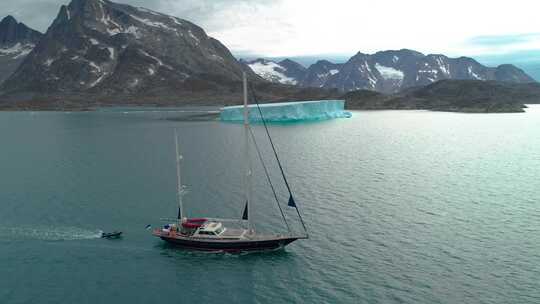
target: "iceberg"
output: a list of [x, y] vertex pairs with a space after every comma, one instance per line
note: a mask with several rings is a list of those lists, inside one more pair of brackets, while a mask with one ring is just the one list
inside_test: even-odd
[[[345, 100], [322, 100], [320, 101], [304, 101], [277, 103], [271, 103], [259, 104], [261, 110], [259, 111], [256, 104], [249, 104], [249, 116], [250, 122], [262, 122], [260, 113], [261, 111], [266, 122], [285, 122], [308, 121], [315, 121], [339, 118], [349, 118], [353, 115], [349, 112], [344, 110]], [[244, 105], [232, 106], [222, 108], [220, 114], [221, 121], [240, 122], [244, 120]]]

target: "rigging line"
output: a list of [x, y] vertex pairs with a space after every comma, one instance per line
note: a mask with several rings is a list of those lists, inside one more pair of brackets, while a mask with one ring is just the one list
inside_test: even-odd
[[279, 203], [279, 200], [276, 192], [270, 177], [268, 170], [261, 153], [258, 145], [255, 139], [254, 133], [251, 127], [250, 126], [249, 130], [255, 146], [258, 156], [260, 160], [269, 184], [271, 188], [277, 205], [283, 218], [289, 233], [290, 235], [291, 231], [290, 228], [283, 211]]
[[[254, 90], [250, 84], [248, 84], [248, 87], [256, 104], [267, 135], [277, 162], [283, 178], [288, 191], [292, 198], [292, 192], [288, 182], [282, 166], [274, 144], [269, 132], [266, 121], [264, 117], [257, 97]], [[294, 206], [296, 210], [307, 237], [308, 235], [307, 229], [297, 206]]]

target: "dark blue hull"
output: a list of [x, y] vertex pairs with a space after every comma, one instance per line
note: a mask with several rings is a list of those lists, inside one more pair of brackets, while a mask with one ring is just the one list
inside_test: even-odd
[[281, 249], [292, 242], [298, 239], [297, 237], [291, 237], [279, 238], [264, 240], [214, 240], [208, 241], [204, 240], [180, 238], [165, 236], [158, 236], [163, 240], [171, 244], [181, 247], [194, 250], [211, 251], [241, 252], [248, 251], [260, 251]]

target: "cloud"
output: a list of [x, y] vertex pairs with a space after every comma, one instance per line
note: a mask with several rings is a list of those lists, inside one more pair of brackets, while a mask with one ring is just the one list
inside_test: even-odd
[[[175, 16], [192, 21], [202, 26], [208, 31], [220, 30], [227, 28], [245, 26], [249, 23], [253, 24], [254, 21], [245, 18], [249, 16], [254, 16], [264, 11], [272, 11], [272, 7], [281, 2], [280, 0], [276, 1], [268, 0], [114, 0], [114, 2], [143, 7]], [[0, 11], [6, 14], [14, 15], [17, 19], [38, 30], [45, 31], [55, 18], [61, 5], [67, 5], [70, 1], [62, 0], [11, 0], [6, 3], [0, 3]]]
[[[446, 1], [424, 0], [393, 1], [389, 0], [334, 0], [330, 1], [320, 0], [114, 0], [117, 2], [140, 6], [189, 20], [201, 26], [212, 36], [220, 40], [236, 54], [254, 56], [258, 55], [275, 57], [335, 54], [353, 54], [359, 51], [371, 53], [381, 50], [408, 48], [427, 53], [442, 53], [454, 56], [509, 52], [530, 49], [540, 49], [540, 35], [532, 32], [540, 28], [540, 19], [536, 16], [540, 8], [540, 2], [536, 0], [493, 1], [486, 5], [485, 1], [454, 0], [451, 4]], [[66, 4], [66, 0], [9, 0], [0, 2], [0, 11], [13, 14], [18, 19], [39, 30], [45, 30], [55, 17], [61, 4]]]
[[527, 34], [504, 35], [479, 36], [470, 38], [468, 42], [474, 45], [491, 46], [505, 46], [513, 44], [521, 44], [540, 39], [540, 33], [525, 33]]
[[[281, 17], [288, 13], [283, 11], [283, 0], [115, 0], [115, 2], [144, 7], [150, 9], [179, 17], [193, 22], [202, 27], [212, 36], [219, 39], [237, 54], [271, 53], [274, 47], [294, 36], [289, 23]], [[36, 29], [44, 32], [55, 18], [61, 5], [70, 3], [68, 1], [56, 0], [18, 0], [0, 4], [1, 10], [13, 15], [19, 20]]]
[[540, 49], [540, 33], [523, 33], [519, 34], [489, 35], [472, 37], [466, 41], [465, 46], [472, 50], [478, 54], [487, 54], [496, 55], [519, 52], [529, 53], [528, 51]]

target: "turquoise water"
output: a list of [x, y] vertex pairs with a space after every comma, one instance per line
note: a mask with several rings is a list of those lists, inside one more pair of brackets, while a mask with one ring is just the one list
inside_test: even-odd
[[[207, 121], [184, 121], [178, 118], [186, 112], [107, 111], [91, 113], [50, 113], [0, 112], [0, 270], [0, 303], [442, 303], [540, 303], [540, 178], [540, 108], [532, 107], [524, 114], [465, 114], [416, 111], [354, 112], [353, 118], [306, 124], [274, 125], [270, 127], [312, 238], [291, 244], [286, 250], [265, 254], [230, 255], [187, 252], [166, 245], [143, 228], [148, 224], [160, 225], [159, 218], [175, 216], [175, 179], [173, 129], [178, 128], [184, 160], [184, 180], [191, 190], [185, 201], [190, 216], [240, 217], [242, 212], [241, 171], [241, 125]], [[260, 231], [285, 231], [258, 166], [254, 168], [255, 184], [254, 216]], [[98, 240], [99, 231], [123, 230], [126, 236], [120, 240]], [[287, 218], [300, 229], [294, 211], [287, 210]], [[278, 187], [285, 206], [284, 188]]]

